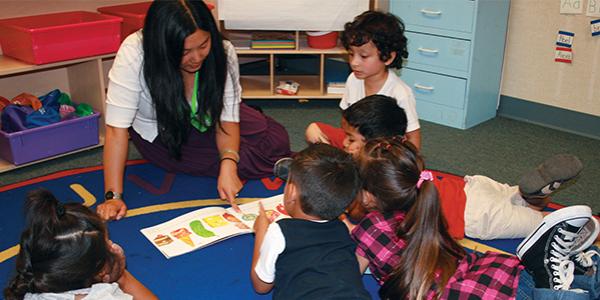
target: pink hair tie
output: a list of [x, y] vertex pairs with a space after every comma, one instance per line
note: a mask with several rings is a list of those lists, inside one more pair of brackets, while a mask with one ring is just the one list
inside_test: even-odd
[[425, 170], [420, 173], [419, 179], [416, 186], [418, 187], [416, 188], [420, 188], [423, 182], [426, 181], [433, 181], [433, 175], [431, 171]]

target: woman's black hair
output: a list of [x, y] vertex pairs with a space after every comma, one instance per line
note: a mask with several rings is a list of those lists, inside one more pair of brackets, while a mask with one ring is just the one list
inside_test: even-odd
[[220, 123], [219, 119], [223, 108], [223, 96], [227, 70], [227, 60], [221, 36], [210, 10], [202, 0], [181, 0], [179, 1], [154, 1], [148, 10], [143, 30], [143, 40], [144, 60], [143, 73], [152, 98], [156, 114], [160, 141], [164, 143], [169, 151], [170, 155], [177, 159], [181, 159], [181, 147], [187, 140], [189, 132], [192, 128], [190, 121], [190, 113], [191, 109], [186, 99], [181, 67], [185, 39], [199, 29], [210, 33], [211, 48], [199, 71], [199, 84], [197, 96], [198, 102], [198, 112], [196, 117], [201, 118], [204, 114], [211, 117], [211, 128]]
[[26, 229], [21, 233], [20, 249], [16, 259], [16, 274], [4, 290], [4, 296], [6, 300], [22, 299], [26, 293], [44, 293], [48, 292], [57, 293], [89, 287], [93, 284], [100, 281], [98, 276], [107, 265], [112, 266], [116, 258], [108, 248], [105, 224], [97, 215], [88, 208], [79, 203], [61, 204], [49, 191], [41, 189], [30, 192], [27, 196], [26, 205]]
[[352, 22], [345, 23], [341, 38], [342, 43], [347, 50], [352, 46], [361, 46], [370, 41], [374, 43], [379, 52], [381, 61], [387, 61], [391, 56], [391, 52], [396, 52], [396, 57], [388, 67], [401, 69], [403, 60], [408, 58], [407, 39], [404, 34], [405, 28], [404, 23], [396, 16], [390, 13], [374, 11], [367, 11], [356, 17]]
[[407, 117], [404, 109], [398, 106], [396, 99], [385, 95], [375, 94], [366, 97], [353, 104], [342, 112], [343, 117], [349, 125], [357, 129], [360, 134], [367, 140], [380, 137], [405, 136], [407, 125]]

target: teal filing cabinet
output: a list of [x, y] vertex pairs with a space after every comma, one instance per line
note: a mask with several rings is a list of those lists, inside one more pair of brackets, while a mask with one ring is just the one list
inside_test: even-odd
[[417, 103], [417, 111], [420, 119], [457, 128], [465, 129], [495, 117], [498, 102], [509, 8], [509, 0], [390, 0], [390, 12], [401, 18], [405, 24], [409, 55], [407, 64], [400, 71], [399, 75], [413, 90]]

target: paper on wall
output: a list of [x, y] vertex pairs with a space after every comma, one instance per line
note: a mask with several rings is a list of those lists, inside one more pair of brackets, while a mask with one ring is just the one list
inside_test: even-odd
[[560, 13], [563, 14], [581, 14], [583, 11], [583, 0], [560, 0]]
[[600, 36], [600, 19], [596, 19], [598, 20], [592, 20], [590, 23], [591, 28], [591, 32], [592, 36]]
[[600, 0], [588, 0], [587, 8], [586, 11], [586, 15], [592, 17], [600, 17]]
[[556, 47], [555, 56], [555, 62], [572, 63], [573, 55], [572, 50], [571, 48], [563, 47]]
[[562, 47], [572, 47], [574, 38], [574, 33], [562, 30], [560, 30], [559, 29], [557, 38], [556, 45]]
[[224, 21], [225, 29], [258, 30], [292, 30], [315, 31], [341, 31], [346, 22], [352, 21], [354, 17], [369, 9], [369, 0], [289, 0], [285, 1], [277, 0], [218, 0], [218, 11], [219, 19]]

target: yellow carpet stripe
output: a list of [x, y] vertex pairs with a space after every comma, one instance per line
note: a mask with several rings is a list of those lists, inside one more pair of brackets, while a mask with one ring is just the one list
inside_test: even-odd
[[96, 203], [96, 197], [87, 190], [86, 188], [79, 184], [71, 184], [70, 187], [73, 191], [79, 195], [84, 201], [83, 205], [87, 207], [91, 207], [92, 205]]
[[[135, 216], [163, 211], [176, 209], [198, 207], [203, 206], [207, 206], [224, 205], [229, 203], [225, 201], [220, 199], [207, 199], [203, 200], [193, 200], [169, 203], [154, 205], [133, 209], [128, 209], [126, 217], [131, 217]], [[259, 200], [264, 198], [236, 198], [236, 204], [243, 204]]]
[[511, 254], [501, 250], [474, 241], [466, 238], [457, 241], [460, 245], [466, 248], [479, 252], [484, 253], [488, 251], [511, 255]]

